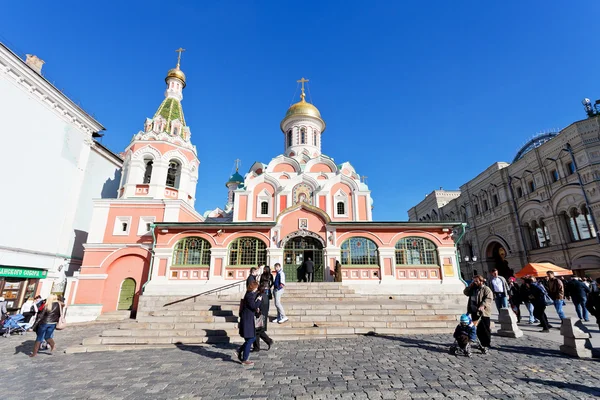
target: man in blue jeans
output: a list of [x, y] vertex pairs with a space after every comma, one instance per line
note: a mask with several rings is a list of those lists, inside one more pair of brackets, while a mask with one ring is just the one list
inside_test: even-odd
[[563, 311], [563, 306], [565, 295], [563, 282], [559, 279], [556, 278], [553, 271], [547, 271], [548, 283], [548, 294], [553, 301], [555, 309], [558, 315], [561, 320], [565, 319], [566, 317]]
[[277, 323], [281, 324], [289, 320], [285, 314], [285, 312], [281, 300], [284, 292], [284, 288], [286, 283], [285, 278], [285, 274], [280, 264], [276, 263], [274, 267], [277, 273], [274, 280], [274, 298], [275, 306], [277, 310]]
[[494, 295], [494, 300], [499, 313], [501, 308], [508, 308], [508, 284], [505, 278], [498, 275], [498, 270], [494, 268], [491, 273], [492, 277], [490, 281], [490, 287]]

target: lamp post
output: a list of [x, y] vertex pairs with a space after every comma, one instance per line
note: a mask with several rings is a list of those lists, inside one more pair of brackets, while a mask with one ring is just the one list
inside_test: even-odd
[[477, 261], [477, 256], [471, 256], [471, 257], [467, 255], [467, 256], [464, 257], [464, 259], [468, 266], [468, 271], [471, 278], [472, 280], [473, 276], [473, 266]]

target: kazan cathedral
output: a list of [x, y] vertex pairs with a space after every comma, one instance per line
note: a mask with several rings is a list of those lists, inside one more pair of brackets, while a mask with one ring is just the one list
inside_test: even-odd
[[252, 266], [282, 264], [289, 282], [297, 279], [297, 270], [304, 260], [311, 258], [315, 265], [315, 281], [333, 281], [333, 271], [337, 262], [341, 263], [341, 280], [359, 293], [433, 294], [438, 293], [460, 293], [464, 285], [458, 270], [455, 241], [461, 227], [455, 223], [431, 222], [375, 222], [372, 217], [372, 200], [369, 188], [349, 162], [339, 164], [323, 153], [321, 145], [326, 123], [317, 107], [306, 101], [303, 77], [300, 100], [288, 108], [280, 123], [283, 139], [283, 152], [266, 163], [256, 162], [243, 176], [237, 170], [227, 182], [227, 204], [201, 215], [194, 208], [200, 160], [181, 105], [187, 77], [178, 65], [167, 72], [165, 97], [152, 118], [148, 118], [125, 150], [122, 176], [116, 198], [94, 200], [94, 210], [81, 269], [66, 288], [65, 297], [69, 306], [69, 321], [91, 321], [103, 313], [120, 310], [136, 310], [140, 296], [163, 295], [188, 296], [243, 280]]

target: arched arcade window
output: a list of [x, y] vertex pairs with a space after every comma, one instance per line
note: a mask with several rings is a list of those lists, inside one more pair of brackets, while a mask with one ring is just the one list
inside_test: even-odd
[[262, 241], [258, 239], [250, 237], [243, 237], [235, 240], [229, 245], [229, 265], [236, 266], [257, 266], [266, 264], [267, 257], [266, 244]]
[[362, 237], [355, 237], [349, 239], [342, 243], [341, 248], [341, 265], [379, 265], [378, 249], [376, 244], [372, 240]]
[[173, 265], [210, 265], [210, 252], [211, 246], [208, 241], [199, 237], [188, 237], [179, 241], [175, 246], [173, 256]]
[[168, 172], [167, 170], [166, 186], [174, 188], [179, 188], [179, 181], [181, 170], [181, 166], [178, 161], [172, 159], [169, 163]]
[[569, 213], [563, 214], [570, 231], [572, 241], [577, 241], [589, 239], [593, 237], [596, 237], [597, 233], [594, 227], [591, 216], [590, 216], [586, 206], [585, 205], [581, 207], [581, 211], [575, 208], [571, 209]]
[[395, 245], [396, 261], [396, 265], [438, 265], [438, 257], [437, 248], [433, 242], [427, 239], [419, 237], [407, 237], [399, 240]]

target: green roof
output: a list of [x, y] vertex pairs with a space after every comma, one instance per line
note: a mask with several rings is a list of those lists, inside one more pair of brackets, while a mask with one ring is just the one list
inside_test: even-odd
[[167, 97], [161, 104], [158, 109], [154, 116], [155, 119], [159, 115], [163, 117], [168, 122], [165, 129], [168, 133], [170, 130], [170, 125], [173, 120], [179, 119], [184, 127], [186, 125], [182, 107], [180, 102], [176, 98]]
[[230, 183], [238, 183], [243, 184], [244, 182], [244, 178], [236, 171], [235, 173], [231, 175], [231, 176], [226, 184], [226, 185]]

